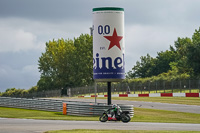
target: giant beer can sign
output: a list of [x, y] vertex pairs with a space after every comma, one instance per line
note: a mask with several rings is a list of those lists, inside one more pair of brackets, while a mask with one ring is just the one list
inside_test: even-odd
[[94, 80], [99, 81], [104, 81], [108, 82], [117, 81], [115, 82], [120, 81], [125, 78], [125, 71], [124, 50], [124, 10], [123, 8], [111, 7], [103, 7], [101, 8], [93, 8], [93, 76]]

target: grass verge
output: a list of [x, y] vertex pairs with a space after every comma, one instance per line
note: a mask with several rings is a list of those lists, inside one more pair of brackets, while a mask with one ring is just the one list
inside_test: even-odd
[[[200, 114], [187, 113], [171, 111], [159, 110], [154, 109], [134, 108], [134, 117], [130, 120], [133, 122], [152, 122], [171, 123], [200, 123]], [[62, 115], [62, 113], [60, 112], [52, 112], [44, 111], [32, 110], [22, 109], [10, 108], [0, 107], [0, 117], [7, 118], [17, 118], [32, 119], [36, 119], [55, 120], [68, 120], [87, 121], [98, 121], [99, 117], [94, 117], [78, 116], [74, 116]]]
[[200, 114], [188, 113], [179, 112], [173, 111], [160, 110], [154, 109], [135, 108], [134, 107], [134, 111], [135, 115], [133, 119], [134, 122], [153, 122], [170, 123], [200, 123]]
[[[200, 107], [200, 97], [112, 97], [112, 100], [122, 100], [135, 101], [139, 101], [154, 102], [166, 103], [177, 104], [195, 105], [199, 105]], [[99, 99], [108, 99], [105, 97], [97, 97], [97, 101]], [[90, 98], [80, 98], [83, 99], [94, 99], [94, 97]]]
[[167, 103], [178, 104], [194, 105], [200, 105], [200, 98], [198, 97], [114, 97], [111, 99], [116, 100], [124, 100], [139, 101], [155, 102]]
[[[200, 93], [200, 89], [190, 89], [192, 90], [188, 89], [175, 89], [171, 90], [156, 90], [158, 91], [154, 90], [149, 91], [147, 90], [141, 90], [143, 91], [139, 90], [136, 91], [132, 90], [130, 92], [130, 94], [145, 94], [160, 93]], [[125, 94], [126, 92], [125, 90], [127, 89], [121, 89], [125, 91], [120, 91], [112, 90], [112, 94]], [[89, 95], [95, 95], [95, 93], [90, 93], [86, 94], [79, 94], [76, 96], [86, 95], [84, 96]], [[102, 93], [98, 93], [98, 95], [107, 95], [107, 92], [100, 92]]]
[[[64, 130], [52, 131], [48, 131], [44, 133], [114, 133], [119, 132], [119, 130], [94, 130], [80, 129], [76, 129], [74, 130]], [[171, 132], [176, 133], [198, 133], [198, 131], [155, 131], [157, 130], [152, 131], [138, 130], [121, 130], [120, 129], [120, 133], [173, 133]]]
[[64, 115], [60, 112], [41, 111], [37, 110], [20, 109], [16, 108], [12, 108], [0, 107], [0, 117], [7, 118], [17, 118], [30, 119], [34, 119], [51, 120], [69, 120], [86, 121], [97, 121], [98, 119], [98, 117], [93, 117], [79, 116], [81, 117], [77, 116], [74, 116]]

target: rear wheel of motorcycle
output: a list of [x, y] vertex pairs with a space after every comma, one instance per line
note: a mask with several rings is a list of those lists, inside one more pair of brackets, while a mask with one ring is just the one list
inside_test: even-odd
[[99, 121], [104, 122], [106, 122], [108, 119], [108, 115], [106, 114], [102, 114], [99, 119]]
[[122, 122], [126, 123], [130, 121], [131, 119], [129, 115], [127, 114], [122, 114], [121, 118]]

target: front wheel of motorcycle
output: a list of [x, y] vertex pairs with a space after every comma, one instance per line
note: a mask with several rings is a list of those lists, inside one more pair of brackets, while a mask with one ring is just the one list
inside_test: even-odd
[[107, 114], [103, 114], [99, 117], [99, 121], [104, 122], [106, 122], [108, 119], [108, 115]]
[[127, 114], [122, 114], [121, 118], [122, 122], [126, 123], [130, 121], [131, 119], [129, 115]]

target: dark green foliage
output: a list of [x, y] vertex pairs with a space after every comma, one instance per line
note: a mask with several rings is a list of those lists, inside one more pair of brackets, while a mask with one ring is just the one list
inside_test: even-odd
[[145, 78], [154, 76], [167, 75], [165, 76], [173, 75], [173, 77], [177, 75], [177, 79], [178, 77], [179, 79], [180, 75], [186, 75], [182, 77], [199, 78], [200, 76], [200, 27], [199, 30], [196, 30], [191, 39], [187, 37], [185, 38], [181, 38], [179, 37], [176, 42], [175, 40], [174, 47], [170, 45], [170, 50], [163, 51], [159, 52], [157, 56], [154, 58], [147, 54], [147, 56], [144, 56], [140, 57], [141, 61], [137, 61], [135, 66], [131, 69], [133, 70], [127, 73], [127, 78]]
[[166, 50], [165, 52], [162, 51], [158, 53], [157, 57], [155, 58], [151, 57], [148, 53], [147, 56], [143, 56], [139, 59], [141, 59], [141, 62], [137, 61], [135, 66], [132, 68], [133, 72], [133, 74], [131, 71], [129, 72], [127, 77], [134, 78], [138, 77], [143, 78], [147, 77], [156, 76], [160, 74], [168, 71], [171, 70], [170, 66], [170, 62], [174, 62], [176, 60], [176, 56], [175, 52]]
[[39, 69], [41, 73], [41, 76], [39, 81], [38, 82], [38, 90], [48, 90], [66, 88], [68, 87], [83, 86], [91, 84], [93, 82], [92, 75], [92, 45], [93, 47], [92, 40], [92, 36], [90, 36], [86, 34], [87, 35], [80, 35], [80, 37], [76, 38], [73, 39], [75, 40], [70, 40], [58, 39], [57, 41], [53, 40], [46, 43], [46, 50], [39, 59]]
[[150, 57], [150, 56], [148, 53], [147, 56], [142, 56], [140, 57], [141, 61], [142, 62], [137, 61], [136, 64], [132, 69], [134, 72], [134, 77], [140, 77], [142, 78], [151, 76], [151, 68], [153, 68], [155, 63], [153, 62], [155, 62], [154, 58]]
[[27, 90], [22, 89], [10, 88], [8, 89], [3, 93], [2, 92], [2, 96], [9, 97], [13, 97], [22, 95], [27, 92], [25, 91]]
[[192, 37], [192, 44], [187, 46], [188, 51], [187, 56], [187, 64], [188, 62], [189, 67], [193, 69], [193, 76], [198, 77], [199, 79], [200, 75], [200, 27], [199, 30], [195, 30], [195, 32]]
[[23, 89], [9, 88], [4, 92], [2, 92], [0, 96], [5, 97], [25, 97], [29, 94], [36, 92], [37, 92], [37, 86], [33, 86], [35, 87], [32, 87], [28, 90]]

